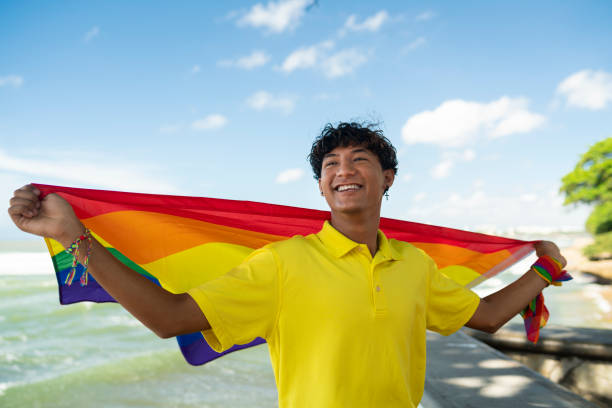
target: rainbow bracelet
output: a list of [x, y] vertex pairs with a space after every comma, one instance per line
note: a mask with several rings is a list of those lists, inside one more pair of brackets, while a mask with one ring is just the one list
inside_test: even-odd
[[[540, 329], [546, 325], [549, 317], [549, 312], [544, 303], [544, 297], [542, 293], [539, 293], [520, 313], [523, 318], [527, 337], [532, 343], [537, 343]], [[563, 281], [567, 281], [573, 278], [567, 271], [563, 270], [562, 264], [554, 258], [547, 255], [540, 257], [530, 268], [550, 285], [561, 286]]]
[[87, 252], [83, 264], [84, 269], [80, 279], [81, 286], [86, 286], [88, 282], [88, 274], [87, 269], [92, 246], [91, 231], [86, 227], [84, 234], [80, 235], [66, 250], [67, 254], [73, 255], [73, 259], [70, 271], [67, 276], [65, 282], [66, 285], [71, 286], [73, 280], [76, 274], [79, 252], [80, 254], [80, 245], [83, 241], [87, 240], [88, 245], [87, 248]]
[[563, 281], [571, 280], [572, 278], [567, 272], [563, 270], [563, 266], [559, 261], [552, 257], [547, 255], [542, 255], [530, 268], [541, 277], [549, 284], [556, 286], [561, 286]]

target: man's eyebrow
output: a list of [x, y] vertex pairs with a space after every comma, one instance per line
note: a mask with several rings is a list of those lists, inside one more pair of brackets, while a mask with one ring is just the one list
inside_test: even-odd
[[330, 157], [334, 157], [339, 155], [336, 155], [338, 154], [332, 153], [331, 152], [326, 154], [323, 157], [323, 159]]

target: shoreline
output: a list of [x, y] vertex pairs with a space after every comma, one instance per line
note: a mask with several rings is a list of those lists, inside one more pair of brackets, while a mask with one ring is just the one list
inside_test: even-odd
[[574, 244], [569, 247], [561, 249], [562, 255], [566, 258], [567, 262], [566, 269], [570, 271], [577, 271], [595, 277], [598, 284], [612, 284], [612, 259], [592, 261], [583, 255], [582, 249], [593, 242], [593, 239], [589, 237], [575, 239]]

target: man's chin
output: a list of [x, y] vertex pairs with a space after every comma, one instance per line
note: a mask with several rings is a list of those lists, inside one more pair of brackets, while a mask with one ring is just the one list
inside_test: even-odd
[[342, 205], [336, 205], [331, 209], [334, 213], [350, 215], [358, 214], [364, 210], [362, 206], [357, 204], [344, 204]]

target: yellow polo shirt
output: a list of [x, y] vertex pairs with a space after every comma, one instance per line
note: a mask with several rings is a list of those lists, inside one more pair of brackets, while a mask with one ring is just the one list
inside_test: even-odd
[[268, 245], [255, 251], [239, 266], [222, 276], [188, 292], [198, 304], [212, 327], [202, 333], [210, 346], [219, 352], [237, 344], [245, 344], [260, 336], [267, 341], [278, 389], [279, 407], [416, 407], [422, 396], [425, 378], [426, 328], [448, 335], [462, 327], [470, 318], [478, 306], [480, 297], [439, 273], [432, 259], [421, 250], [408, 243], [386, 238], [382, 232], [378, 231], [378, 250], [373, 259], [366, 245], [354, 242], [325, 222], [320, 233], [295, 237]]

